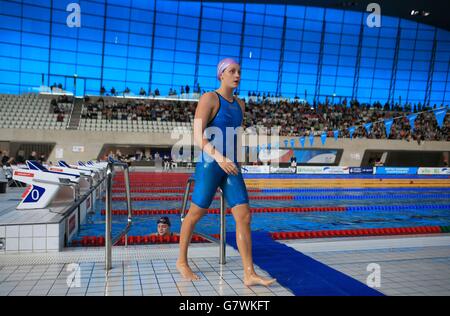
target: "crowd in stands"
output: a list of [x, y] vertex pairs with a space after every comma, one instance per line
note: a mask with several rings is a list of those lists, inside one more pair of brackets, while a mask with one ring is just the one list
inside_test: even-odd
[[59, 92], [63, 91], [63, 85], [60, 83], [56, 84], [56, 81], [54, 84], [50, 86], [51, 91], [54, 92]]
[[[248, 98], [251, 99], [255, 99], [264, 101], [267, 98], [280, 98], [282, 97], [280, 93], [276, 94], [268, 92], [267, 91], [267, 95], [264, 91], [261, 95], [261, 92], [252, 91], [248, 91]], [[298, 97], [295, 98], [298, 99]]]
[[57, 122], [63, 122], [66, 113], [67, 115], [70, 111], [71, 106], [67, 104], [72, 103], [72, 97], [69, 98], [69, 97], [65, 95], [61, 95], [56, 98], [58, 99], [54, 98], [51, 101], [52, 112], [57, 115]]
[[148, 151], [144, 152], [138, 148], [134, 153], [123, 154], [119, 149], [114, 150], [116, 151], [110, 150], [108, 154], [103, 156], [103, 160], [106, 160], [110, 158], [124, 162], [130, 164], [134, 162], [153, 162], [156, 167], [161, 167], [165, 170], [171, 170], [176, 168], [180, 166], [192, 167], [192, 163], [185, 158], [166, 150], [167, 151], [162, 150], [161, 153], [157, 151], [153, 154]]
[[[403, 107], [397, 105], [391, 106], [387, 104], [383, 105], [378, 102], [372, 104], [362, 104], [353, 100], [349, 105], [345, 99], [341, 104], [319, 103], [312, 104], [297, 102], [280, 101], [275, 104], [271, 102], [255, 102], [251, 100], [246, 104], [245, 127], [258, 125], [266, 127], [269, 133], [272, 126], [281, 126], [280, 136], [308, 136], [312, 133], [317, 137], [325, 130], [328, 137], [333, 137], [333, 130], [339, 130], [339, 137], [351, 137], [348, 128], [354, 126], [358, 127], [353, 134], [354, 138], [363, 137], [373, 139], [387, 138], [383, 121], [387, 119], [396, 118], [392, 127], [389, 139], [398, 139], [415, 140], [419, 142], [426, 140], [450, 140], [449, 134], [450, 124], [450, 115], [447, 115], [442, 128], [438, 127], [433, 111], [419, 114], [415, 121], [414, 131], [411, 130], [407, 116], [413, 113], [431, 110], [433, 109], [419, 104], [412, 109], [410, 104]], [[373, 122], [372, 131], [368, 134], [363, 124]]]
[[[345, 99], [340, 103], [336, 104], [327, 101], [310, 104], [297, 99], [293, 101], [270, 98], [278, 96], [267, 93], [253, 92], [248, 94], [254, 98], [249, 98], [246, 105], [246, 111], [244, 122], [244, 127], [264, 126], [269, 134], [271, 127], [280, 126], [280, 136], [308, 136], [312, 133], [318, 137], [324, 130], [328, 137], [334, 137], [333, 130], [339, 130], [339, 137], [351, 137], [348, 128], [353, 126], [357, 127], [353, 135], [353, 138], [386, 139], [384, 120], [396, 117], [388, 139], [404, 139], [409, 141], [414, 140], [420, 142], [426, 140], [449, 140], [450, 115], [446, 116], [443, 127], [439, 128], [433, 112], [437, 105], [431, 107], [407, 104], [403, 106], [397, 104], [393, 105], [376, 102], [372, 104], [360, 103], [356, 100], [349, 102]], [[86, 102], [82, 112], [82, 118], [97, 118], [99, 112], [103, 118], [109, 120], [125, 120], [129, 118], [136, 121], [139, 116], [143, 120], [154, 121], [158, 118], [163, 121], [190, 122], [191, 118], [195, 113], [196, 103], [191, 102], [154, 100], [139, 101], [139, 100], [105, 102], [101, 97], [98, 102]], [[414, 131], [412, 131], [407, 116], [419, 112], [425, 112], [419, 114], [415, 122]], [[362, 125], [369, 122], [373, 123], [370, 134]]]
[[46, 160], [46, 158], [44, 154], [39, 155], [36, 151], [32, 151], [26, 158], [25, 152], [22, 150], [18, 151], [16, 156], [15, 157], [11, 157], [8, 150], [0, 150], [0, 167], [10, 167], [11, 165], [20, 164], [25, 164], [26, 160], [33, 160], [38, 161], [43, 164]]
[[[116, 96], [120, 94], [124, 96], [127, 95], [136, 95], [133, 91], [127, 87], [121, 92], [112, 87], [108, 94], [106, 89], [103, 85], [100, 89], [100, 96]], [[181, 95], [189, 94], [190, 92], [195, 93], [199, 93], [202, 91], [205, 93], [205, 90], [201, 90], [200, 85], [197, 83], [192, 90], [189, 85], [184, 86], [180, 86], [179, 93]], [[150, 90], [148, 92], [141, 86], [138, 93], [139, 96], [146, 96], [157, 97], [161, 95], [159, 90], [157, 87], [154, 91]], [[178, 94], [177, 89], [171, 87], [168, 92], [168, 96], [177, 96]]]
[[156, 121], [158, 117], [162, 121], [190, 122], [191, 119], [189, 114], [194, 113], [196, 104], [189, 102], [178, 102], [158, 100], [148, 100], [144, 101], [134, 100], [123, 102], [116, 100], [112, 102], [104, 101], [103, 98], [99, 98], [96, 102], [90, 102], [88, 98], [85, 102], [81, 115], [82, 118], [97, 119], [100, 113], [102, 118], [109, 120], [126, 120], [129, 118], [136, 121], [139, 117], [143, 120], [150, 121]]
[[159, 152], [155, 152], [153, 155], [149, 152], [146, 153], [141, 150], [137, 149], [134, 153], [131, 153], [123, 154], [120, 149], [116, 149], [114, 152], [114, 150], [110, 150], [108, 154], [103, 157], [103, 160], [108, 160], [106, 159], [110, 158], [124, 162], [139, 161], [152, 161], [156, 160], [161, 159]]

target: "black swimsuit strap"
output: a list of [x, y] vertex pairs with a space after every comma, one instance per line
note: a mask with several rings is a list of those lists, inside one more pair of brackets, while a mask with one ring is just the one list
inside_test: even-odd
[[219, 99], [219, 103], [220, 101], [220, 97], [222, 98], [229, 103], [233, 103], [235, 100], [234, 95], [233, 97], [233, 101], [230, 102], [229, 100], [225, 98], [220, 94], [216, 91], [213, 91], [218, 95]]

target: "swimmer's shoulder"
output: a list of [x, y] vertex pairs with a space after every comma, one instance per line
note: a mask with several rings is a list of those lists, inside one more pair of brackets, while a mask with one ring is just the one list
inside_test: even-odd
[[217, 94], [213, 91], [209, 92], [207, 92], [203, 94], [200, 98], [197, 106], [207, 107], [214, 108], [219, 106], [219, 100]]
[[209, 103], [209, 104], [213, 103], [217, 103], [218, 101], [218, 97], [215, 91], [209, 91], [211, 92], [207, 92], [202, 95], [199, 100], [199, 104], [201, 102]]

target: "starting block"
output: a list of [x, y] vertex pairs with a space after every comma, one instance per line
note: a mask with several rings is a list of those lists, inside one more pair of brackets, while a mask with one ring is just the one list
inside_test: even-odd
[[[58, 165], [62, 167], [71, 168], [77, 170], [86, 172], [90, 172], [92, 176], [92, 181], [93, 179], [92, 185], [94, 186], [106, 176], [106, 171], [107, 163], [105, 163], [104, 167], [102, 163], [92, 164], [93, 165], [85, 164], [80, 161], [76, 164], [69, 164], [64, 161], [60, 160], [62, 161], [58, 161]], [[106, 188], [104, 184], [103, 183], [100, 189], [103, 190]]]
[[51, 171], [43, 166], [38, 161], [26, 161], [28, 169], [21, 168], [13, 171], [13, 179], [27, 184], [28, 186], [22, 196], [22, 200], [15, 209], [19, 210], [30, 209], [40, 209], [47, 208], [51, 203], [68, 202], [72, 202], [79, 197], [80, 181], [80, 173], [70, 172], [59, 172]]
[[101, 197], [105, 180], [102, 176], [106, 171], [107, 163], [104, 169], [101, 163], [91, 162], [84, 167], [80, 165], [72, 166], [62, 162], [54, 166], [44, 166], [36, 161], [26, 161], [26, 165], [16, 166], [11, 166], [11, 177], [15, 182], [27, 185], [18, 204], [8, 208], [0, 215], [0, 222], [3, 221], [9, 230], [19, 232], [21, 234], [11, 235], [2, 239], [5, 251], [0, 250], [0, 254], [10, 252], [46, 252], [61, 251], [79, 231], [80, 225], [86, 221], [88, 214], [94, 212], [96, 199]]

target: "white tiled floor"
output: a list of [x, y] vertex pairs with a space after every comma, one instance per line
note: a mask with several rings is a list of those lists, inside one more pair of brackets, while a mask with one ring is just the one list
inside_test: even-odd
[[[232, 248], [228, 249], [227, 264], [223, 268], [218, 264], [217, 253], [217, 247], [193, 245], [190, 250], [192, 268], [199, 274], [201, 280], [193, 282], [183, 280], [175, 268], [177, 248], [162, 250], [160, 246], [138, 246], [127, 249], [115, 247], [113, 267], [107, 277], [105, 274], [103, 253], [95, 249], [72, 250], [58, 255], [53, 254], [44, 259], [35, 254], [25, 255], [16, 255], [16, 263], [21, 262], [21, 265], [13, 264], [14, 260], [13, 255], [0, 257], [0, 296], [8, 295], [85, 296], [125, 296], [129, 295], [170, 296], [193, 296], [228, 295], [232, 296], [293, 295], [290, 291], [277, 284], [269, 288], [261, 287], [255, 287], [249, 288], [243, 285], [242, 278], [243, 271], [240, 258]], [[77, 261], [79, 265], [79, 285], [74, 278], [75, 272], [70, 269], [70, 263], [82, 250], [85, 256], [82, 260]], [[256, 269], [259, 274], [268, 275], [266, 272]], [[146, 252], [148, 258], [138, 258]], [[69, 288], [68, 283], [74, 286]], [[34, 263], [37, 258], [39, 263]]]
[[[289, 290], [277, 283], [270, 287], [247, 287], [243, 285], [241, 260], [238, 253], [232, 248], [227, 248], [227, 263], [224, 267], [218, 264], [218, 247], [214, 245], [193, 244], [190, 250], [191, 265], [202, 279], [195, 282], [184, 281], [176, 271], [175, 264], [178, 253], [178, 245], [129, 246], [129, 248], [115, 247], [113, 253], [113, 268], [106, 277], [104, 267], [104, 248], [72, 249], [59, 253], [41, 255], [37, 254], [5, 255], [0, 256], [0, 296], [12, 295], [63, 296], [101, 296], [105, 295], [112, 296], [144, 295], [153, 296], [200, 296], [207, 295], [254, 296], [277, 295], [289, 296], [293, 295]], [[383, 248], [378, 245], [372, 249], [364, 249], [352, 239], [343, 239], [330, 250], [326, 244], [320, 245], [320, 240], [313, 243], [309, 241], [291, 241], [286, 244], [364, 283], [368, 277], [367, 264], [378, 263], [381, 269], [381, 287], [377, 289], [387, 295], [450, 295], [450, 245], [445, 245], [445, 240], [439, 237], [429, 237], [436, 238], [436, 246], [432, 246], [433, 240], [427, 240], [427, 246], [413, 247], [417, 240], [411, 238], [396, 244], [394, 240], [388, 239], [379, 242], [398, 246], [391, 248]], [[79, 267], [75, 272], [71, 263], [77, 263]], [[263, 275], [268, 273], [257, 268], [257, 272]], [[78, 270], [79, 284], [75, 277]], [[67, 286], [72, 282], [75, 287]], [[353, 246], [349, 247], [348, 240]]]

